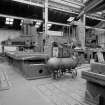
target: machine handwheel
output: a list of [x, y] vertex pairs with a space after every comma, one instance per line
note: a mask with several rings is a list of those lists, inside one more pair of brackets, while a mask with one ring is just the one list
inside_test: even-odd
[[77, 76], [77, 72], [78, 71], [74, 70], [72, 72], [72, 77], [74, 80]]
[[56, 74], [57, 73], [53, 72], [52, 71], [51, 76], [53, 79], [56, 79]]
[[54, 70], [56, 71], [52, 72], [52, 77], [53, 79], [57, 79], [58, 77], [58, 70]]

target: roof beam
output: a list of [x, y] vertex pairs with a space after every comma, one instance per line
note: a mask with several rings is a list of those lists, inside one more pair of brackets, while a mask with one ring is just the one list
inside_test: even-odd
[[80, 7], [85, 5], [81, 3], [77, 3], [70, 0], [69, 1], [65, 0], [51, 0], [48, 2], [52, 1], [51, 2], [59, 3], [67, 6], [71, 6], [75, 8], [82, 8]]
[[47, 23], [52, 24], [62, 26], [71, 26], [68, 24], [59, 23], [50, 21]]
[[[66, 0], [66, 5], [61, 3], [62, 2], [59, 2], [55, 0], [56, 1], [52, 0], [49, 0], [49, 4], [48, 8], [55, 9], [57, 10], [66, 12], [71, 13], [71, 12], [74, 13], [76, 12], [74, 12], [69, 8], [67, 8], [67, 6], [70, 7], [67, 2]], [[44, 8], [44, 4], [40, 4], [37, 2], [31, 2], [33, 1], [29, 2], [31, 1], [21, 0], [11, 0], [14, 1], [26, 4], [36, 6], [43, 8]], [[65, 5], [62, 7], [66, 7], [64, 8], [60, 8], [63, 6], [59, 7], [59, 5], [56, 6], [55, 8], [55, 5], [55, 4], [54, 5], [54, 7], [53, 5], [52, 7], [53, 3], [55, 3], [57, 3], [61, 5]], [[80, 4], [72, 1], [69, 1], [70, 4], [71, 2], [71, 6], [73, 2], [75, 5], [80, 6]], [[65, 2], [63, 0], [60, 1]], [[75, 7], [74, 11], [76, 9]], [[83, 6], [82, 3], [81, 5]], [[78, 10], [78, 12], [79, 12], [79, 11]], [[50, 6], [50, 5], [51, 5], [51, 6]]]
[[0, 13], [0, 17], [3, 17], [8, 18], [6, 17], [11, 18], [23, 20], [26, 19], [28, 20], [35, 21], [44, 22], [42, 20], [34, 19], [26, 18], [14, 16], [1, 14]]
[[105, 0], [93, 0], [91, 3], [87, 4], [88, 5], [84, 7], [82, 11], [81, 11], [77, 17], [78, 20], [82, 15], [87, 13], [98, 5], [104, 1]]
[[[6, 17], [17, 19], [24, 20], [25, 19], [35, 21], [43, 22], [43, 20], [35, 19], [26, 18], [15, 16], [8, 15], [0, 14], [0, 17], [3, 17], [8, 18]], [[49, 21], [48, 23], [54, 24], [56, 25], [67, 26], [71, 26], [69, 24], [65, 24], [56, 22]], [[104, 19], [102, 19], [90, 16], [86, 15], [86, 17], [98, 20], [105, 21]]]
[[[0, 14], [0, 17], [6, 17], [4, 18], [8, 17], [11, 18], [24, 20], [25, 19], [33, 21], [35, 21], [44, 22], [42, 20], [34, 19], [25, 18], [14, 16], [6, 15]], [[71, 25], [67, 24], [60, 23], [49, 21], [48, 23], [56, 25], [65, 26], [69, 26]], [[101, 31], [105, 31], [105, 29], [97, 28], [92, 27], [88, 26], [85, 26], [81, 25], [81, 27], [89, 28], [94, 29]], [[105, 21], [105, 20], [104, 19], [104, 21]]]
[[98, 5], [104, 1], [102, 0], [93, 0], [93, 1], [86, 6], [85, 5], [84, 11], [85, 13], [91, 10]]
[[105, 21], [105, 19], [98, 18], [94, 16], [90, 16], [86, 15], [87, 18], [96, 19], [96, 20]]
[[78, 2], [80, 1], [74, 2], [74, 0], [60, 0], [62, 1], [69, 2], [67, 3], [75, 4], [80, 6], [84, 6], [83, 2]]
[[36, 6], [44, 8], [44, 5], [42, 4], [37, 3], [29, 1], [23, 0], [11, 0], [14, 1], [26, 4]]
[[[69, 4], [71, 4], [79, 6], [84, 6], [84, 4], [80, 2], [75, 2], [71, 0], [59, 0], [61, 1], [55, 0], [49, 0], [50, 3], [50, 1], [54, 2], [61, 3], [65, 4], [69, 6]], [[31, 0], [28, 1], [24, 0], [11, 0], [14, 1], [21, 2], [22, 3], [29, 4], [37, 6], [43, 7], [43, 4], [36, 3], [31, 1]], [[39, 0], [37, 0], [37, 1], [38, 1]]]
[[77, 14], [78, 15], [80, 13], [74, 12], [71, 10], [67, 10], [59, 8], [49, 6], [48, 8], [51, 9], [53, 9], [64, 12], [69, 13]]
[[85, 26], [86, 29], [90, 29], [88, 28], [93, 29], [94, 29], [98, 31], [105, 31], [105, 29], [97, 28], [92, 27], [88, 26]]

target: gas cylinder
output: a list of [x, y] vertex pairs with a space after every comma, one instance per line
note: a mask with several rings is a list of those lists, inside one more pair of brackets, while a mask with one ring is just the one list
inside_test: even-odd
[[59, 68], [61, 64], [59, 63], [61, 63], [61, 59], [60, 58], [52, 57], [54, 58], [50, 58], [48, 61], [48, 66], [52, 69], [59, 69]]
[[61, 64], [64, 69], [74, 69], [77, 64], [77, 59], [72, 57], [70, 58], [62, 58], [61, 60]]
[[66, 58], [59, 58], [53, 57], [55, 58], [50, 58], [48, 61], [48, 66], [52, 69], [56, 69], [54, 70], [59, 69], [73, 69], [77, 66], [78, 62], [77, 58], [76, 57]]

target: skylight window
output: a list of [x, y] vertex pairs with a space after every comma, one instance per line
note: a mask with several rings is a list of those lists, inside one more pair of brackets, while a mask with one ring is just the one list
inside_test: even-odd
[[6, 18], [6, 20], [5, 24], [10, 25], [12, 25], [14, 20], [13, 18]]

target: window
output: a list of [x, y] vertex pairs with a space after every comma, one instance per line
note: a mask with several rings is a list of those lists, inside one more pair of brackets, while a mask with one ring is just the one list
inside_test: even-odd
[[41, 22], [37, 21], [35, 25], [35, 28], [39, 28], [41, 26]]
[[21, 27], [23, 23], [23, 20], [21, 20], [20, 25]]
[[6, 18], [6, 23], [4, 24], [11, 25], [12, 25], [14, 20], [13, 18]]

